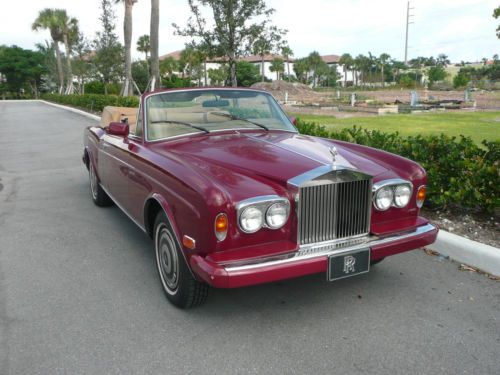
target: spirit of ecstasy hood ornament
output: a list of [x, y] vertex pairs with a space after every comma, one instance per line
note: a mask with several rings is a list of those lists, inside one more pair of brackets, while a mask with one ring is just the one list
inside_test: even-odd
[[333, 146], [329, 149], [331, 156], [332, 154], [332, 163], [335, 164], [336, 162], [336, 158], [339, 153], [338, 152], [336, 147], [334, 146]]

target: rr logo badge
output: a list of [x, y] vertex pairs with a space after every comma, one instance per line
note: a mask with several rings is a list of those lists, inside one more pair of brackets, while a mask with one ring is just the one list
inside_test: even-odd
[[355, 267], [356, 259], [352, 256], [349, 255], [344, 257], [344, 265], [343, 272], [346, 274], [348, 274], [352, 272], [355, 272]]

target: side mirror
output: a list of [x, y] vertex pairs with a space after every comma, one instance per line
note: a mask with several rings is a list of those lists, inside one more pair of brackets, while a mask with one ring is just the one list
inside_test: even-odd
[[296, 128], [297, 126], [297, 119], [295, 117], [291, 116], [289, 118], [292, 123]]
[[129, 125], [125, 123], [121, 122], [111, 122], [108, 127], [108, 134], [117, 136], [124, 137], [128, 136], [129, 132]]

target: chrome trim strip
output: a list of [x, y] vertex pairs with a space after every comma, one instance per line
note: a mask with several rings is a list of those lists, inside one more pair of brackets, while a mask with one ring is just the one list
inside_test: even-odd
[[402, 179], [397, 178], [395, 179], [391, 179], [383, 180], [378, 182], [373, 185], [372, 190], [374, 192], [383, 187], [391, 185], [396, 185], [405, 184], [410, 185], [413, 189], [413, 185], [410, 181]]
[[[255, 269], [272, 266], [278, 266], [310, 259], [337, 255], [369, 247], [381, 245], [422, 235], [432, 231], [436, 229], [432, 224], [427, 224], [409, 232], [402, 232], [385, 237], [372, 236], [363, 238], [356, 244], [338, 247], [338, 246], [346, 243], [346, 241], [329, 241], [300, 247], [299, 251], [277, 256], [258, 259], [237, 263], [228, 263], [225, 269], [228, 273]], [[308, 253], [305, 252], [306, 248], [317, 248], [318, 252]]]
[[[352, 169], [344, 166], [338, 165], [323, 165], [308, 171], [292, 178], [287, 181], [288, 185], [298, 188], [308, 183], [310, 183], [307, 185], [316, 184], [312, 181], [324, 175], [327, 175], [331, 172], [335, 171], [346, 174], [349, 174], [349, 178], [347, 180], [343, 179], [338, 179], [338, 181], [331, 181], [336, 182], [351, 181], [360, 179], [364, 179], [370, 176], [358, 170]], [[336, 178], [341, 175], [335, 175], [331, 174], [330, 177], [332, 178]], [[317, 185], [322, 185], [325, 183], [321, 180]]]

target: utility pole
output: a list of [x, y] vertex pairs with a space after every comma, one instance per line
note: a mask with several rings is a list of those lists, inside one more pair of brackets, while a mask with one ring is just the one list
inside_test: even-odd
[[409, 12], [415, 8], [410, 8], [410, 1], [408, 1], [407, 4], [407, 8], [406, 27], [406, 31], [405, 50], [405, 57], [404, 62], [406, 66], [408, 63], [408, 47], [409, 29], [409, 25], [414, 23], [412, 22], [410, 22], [411, 17], [414, 17]]

